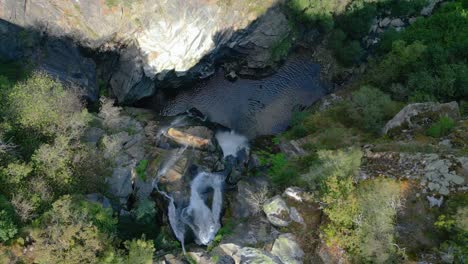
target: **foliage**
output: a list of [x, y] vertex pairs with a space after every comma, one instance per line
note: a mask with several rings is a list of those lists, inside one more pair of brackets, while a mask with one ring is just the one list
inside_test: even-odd
[[395, 242], [395, 223], [397, 210], [401, 207], [400, 188], [399, 184], [391, 179], [381, 178], [367, 181], [360, 184], [357, 191], [359, 208], [361, 212], [357, 220], [358, 229], [357, 233], [359, 237], [359, 257], [368, 262], [378, 263], [393, 262], [398, 262], [399, 258], [397, 248], [394, 246]]
[[83, 106], [76, 94], [69, 90], [65, 90], [61, 84], [42, 73], [38, 73], [29, 78], [24, 82], [18, 83], [12, 90], [7, 99], [9, 103], [9, 111], [13, 122], [19, 125], [23, 128], [38, 132], [46, 136], [59, 135], [75, 135], [83, 129], [87, 125], [86, 112], [82, 111]]
[[128, 251], [128, 256], [125, 263], [132, 264], [153, 264], [153, 253], [155, 250], [153, 241], [146, 241], [143, 236], [142, 239], [127, 241], [125, 243], [125, 247]]
[[292, 42], [292, 37], [288, 36], [287, 37], [275, 43], [271, 50], [271, 56], [273, 61], [279, 61], [283, 59], [288, 55], [293, 43]]
[[373, 87], [364, 86], [352, 94], [350, 110], [356, 113], [350, 115], [356, 120], [358, 126], [362, 128], [364, 131], [368, 131], [378, 133], [386, 122], [394, 116], [399, 110], [399, 105], [392, 101], [388, 95]]
[[346, 34], [342, 30], [338, 29], [333, 31], [329, 38], [328, 46], [333, 52], [335, 56], [343, 65], [347, 66], [351, 66], [355, 63], [359, 62], [362, 57], [364, 53], [359, 42], [354, 40], [350, 40], [346, 38]]
[[355, 148], [352, 148], [348, 150], [341, 150], [333, 151], [321, 150], [317, 152], [318, 157], [316, 162], [310, 167], [309, 172], [303, 176], [310, 187], [314, 189], [319, 189], [324, 192], [328, 192], [327, 182], [329, 178], [334, 177], [338, 180], [346, 178], [351, 178], [351, 182], [358, 171], [361, 161], [362, 154], [360, 150]]
[[39, 224], [39, 228], [33, 236], [36, 243], [36, 261], [39, 263], [99, 263], [99, 258], [103, 256], [105, 251], [109, 250], [112, 245], [112, 235], [115, 228], [116, 220], [112, 217], [112, 213], [111, 209], [105, 209], [100, 204], [88, 202], [79, 197], [65, 196], [53, 203], [52, 208], [42, 216]]
[[268, 174], [273, 184], [277, 186], [284, 186], [288, 184], [291, 184], [297, 180], [299, 175], [296, 167], [286, 158], [285, 154], [281, 153], [274, 154], [263, 152], [261, 152], [261, 164], [269, 166]]
[[437, 138], [448, 135], [450, 132], [455, 126], [455, 121], [449, 117], [446, 116], [442, 116], [438, 121], [434, 123], [428, 128], [426, 132], [429, 136]]
[[391, 92], [393, 97], [398, 100], [425, 101], [445, 101], [461, 99], [468, 97], [468, 68], [466, 64], [468, 41], [468, 20], [467, 11], [459, 0], [442, 5], [436, 13], [427, 18], [419, 19], [400, 34], [394, 34], [382, 44], [382, 51], [387, 50], [390, 42], [394, 41], [391, 50], [380, 59], [372, 63], [371, 70], [368, 75], [371, 83], [387, 92]]
[[466, 246], [468, 242], [468, 198], [466, 194], [455, 195], [449, 199], [444, 209], [444, 213], [440, 215], [437, 222], [435, 222], [435, 226], [440, 230], [445, 233], [447, 239], [440, 244], [440, 251], [452, 258], [454, 263], [465, 263], [468, 255], [468, 250]]
[[146, 180], [146, 171], [148, 164], [148, 160], [144, 159], [138, 163], [138, 164], [135, 169], [138, 176], [141, 180]]
[[137, 203], [137, 207], [136, 208], [133, 212], [135, 215], [136, 221], [142, 224], [149, 224], [154, 221], [154, 218], [157, 212], [155, 206], [155, 202], [150, 200], [146, 198], [146, 199], [141, 200]]
[[345, 9], [346, 5], [349, 1], [337, 0], [322, 1], [306, 0], [291, 0], [287, 2], [289, 8], [293, 13], [298, 22], [306, 25], [313, 26], [319, 26], [322, 31], [328, 31], [333, 28], [333, 20], [332, 16], [336, 13], [340, 13]]
[[6, 242], [13, 238], [17, 233], [18, 232], [18, 228], [15, 222], [15, 215], [14, 210], [10, 203], [2, 196], [0, 196], [0, 242]]

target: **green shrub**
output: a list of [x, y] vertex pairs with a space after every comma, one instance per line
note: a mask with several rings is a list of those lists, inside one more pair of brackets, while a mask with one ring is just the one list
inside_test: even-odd
[[351, 116], [363, 130], [375, 133], [379, 133], [385, 122], [392, 118], [399, 110], [399, 105], [391, 100], [390, 96], [373, 87], [363, 86], [357, 92], [353, 92], [350, 107], [352, 108], [349, 110], [357, 112]]
[[292, 161], [287, 159], [286, 155], [283, 153], [278, 153], [274, 154], [262, 151], [258, 153], [260, 157], [262, 165], [268, 166], [268, 175], [274, 185], [279, 187], [294, 183], [298, 178], [299, 174], [298, 173], [298, 169]]
[[53, 204], [51, 209], [42, 216], [39, 223], [39, 229], [33, 235], [35, 241], [35, 254], [37, 263], [100, 263], [99, 259], [104, 256], [106, 251], [112, 250], [112, 233], [115, 228], [116, 221], [112, 216], [112, 210], [103, 208], [101, 204], [91, 203], [83, 200], [79, 197], [64, 196]]
[[125, 247], [128, 251], [128, 256], [125, 263], [132, 264], [153, 264], [153, 254], [155, 250], [153, 241], [146, 241], [143, 236], [142, 239], [127, 241], [125, 243]]
[[346, 6], [349, 1], [337, 0], [322, 1], [306, 0], [288, 0], [288, 6], [292, 13], [294, 18], [301, 24], [311, 27], [316, 26], [320, 26], [320, 30], [327, 32], [333, 28], [333, 15], [343, 12]]
[[436, 138], [440, 138], [440, 137], [448, 135], [455, 126], [455, 121], [449, 117], [445, 116], [443, 116], [436, 122], [429, 127], [426, 132], [429, 136]]
[[145, 160], [141, 160], [135, 169], [137, 174], [141, 180], [146, 180], [147, 176], [146, 175], [146, 171], [148, 164], [148, 160], [144, 159]]
[[143, 224], [149, 224], [154, 221], [155, 221], [154, 218], [157, 212], [155, 206], [155, 202], [146, 198], [147, 199], [140, 200], [137, 204], [137, 206], [135, 210], [133, 210], [134, 215], [137, 222]]
[[345, 178], [351, 178], [351, 182], [353, 182], [353, 178], [358, 172], [361, 162], [362, 152], [358, 149], [352, 148], [348, 150], [339, 150], [335, 151], [325, 150], [321, 150], [317, 152], [318, 158], [316, 162], [311, 166], [308, 173], [302, 176], [310, 188], [315, 189], [319, 189], [326, 193], [331, 190], [327, 185], [328, 178], [335, 177], [339, 181]]
[[18, 233], [18, 229], [16, 224], [15, 221], [15, 212], [11, 204], [2, 196], [0, 196], [0, 242], [4, 243], [8, 241], [13, 238]]

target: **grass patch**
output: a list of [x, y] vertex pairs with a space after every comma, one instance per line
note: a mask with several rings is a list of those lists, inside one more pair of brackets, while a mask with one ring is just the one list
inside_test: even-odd
[[449, 117], [445, 116], [443, 116], [436, 122], [430, 127], [426, 130], [427, 135], [436, 138], [440, 138], [440, 137], [448, 135], [452, 130], [455, 126], [455, 121]]

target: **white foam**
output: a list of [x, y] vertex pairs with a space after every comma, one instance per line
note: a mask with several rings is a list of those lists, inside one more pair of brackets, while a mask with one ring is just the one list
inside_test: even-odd
[[242, 149], [244, 149], [248, 150], [249, 148], [248, 141], [247, 137], [244, 136], [236, 133], [233, 131], [229, 131], [231, 132], [218, 132], [215, 136], [223, 152], [224, 157], [231, 155], [235, 157], [236, 156], [238, 151]]

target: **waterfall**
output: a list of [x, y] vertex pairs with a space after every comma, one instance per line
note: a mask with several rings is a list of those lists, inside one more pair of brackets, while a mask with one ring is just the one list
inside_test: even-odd
[[168, 170], [175, 164], [185, 151], [187, 148], [187, 146], [183, 146], [185, 147], [180, 148], [172, 155], [170, 157], [162, 166], [158, 171], [158, 173], [152, 184], [153, 186], [158, 192], [169, 200], [168, 213], [169, 222], [174, 233], [176, 237], [181, 243], [184, 254], [186, 253], [184, 245], [185, 235], [185, 231], [184, 224], [181, 220], [175, 206], [175, 202], [173, 198], [165, 192], [160, 190], [158, 186], [159, 181], [162, 176], [167, 173]]
[[[212, 241], [220, 228], [220, 220], [222, 205], [222, 189], [225, 178], [223, 175], [214, 173], [200, 172], [194, 179], [191, 184], [191, 193], [189, 206], [183, 209], [182, 214], [182, 219], [193, 231], [197, 239], [197, 243], [206, 245]], [[207, 198], [205, 194], [209, 189], [213, 190], [212, 204], [209, 208], [206, 203]]]
[[229, 131], [231, 132], [218, 132], [215, 136], [223, 152], [224, 158], [225, 158], [230, 155], [234, 156], [235, 157], [236, 156], [238, 151], [242, 149], [248, 149], [248, 140], [245, 136], [238, 134], [233, 131]]
[[[168, 200], [168, 217], [170, 225], [176, 237], [181, 243], [184, 254], [186, 253], [184, 245], [187, 227], [192, 230], [198, 244], [207, 245], [214, 239], [221, 226], [220, 222], [223, 199], [223, 186], [225, 179], [225, 175], [216, 173], [200, 172], [195, 176], [190, 184], [190, 197], [189, 204], [185, 207], [180, 205], [170, 193], [160, 190], [158, 185], [160, 180], [177, 162], [188, 148], [184, 146], [174, 151], [173, 151], [168, 159], [161, 165], [153, 182], [153, 187]], [[243, 148], [248, 148], [248, 141], [246, 137], [232, 132], [218, 132], [216, 137], [223, 151], [224, 157], [231, 155], [235, 157], [238, 151]], [[182, 126], [186, 123], [185, 116], [177, 118], [168, 126], [161, 129], [158, 134], [158, 141], [160, 136], [164, 135], [170, 127]], [[207, 205], [210, 200], [211, 204]]]

